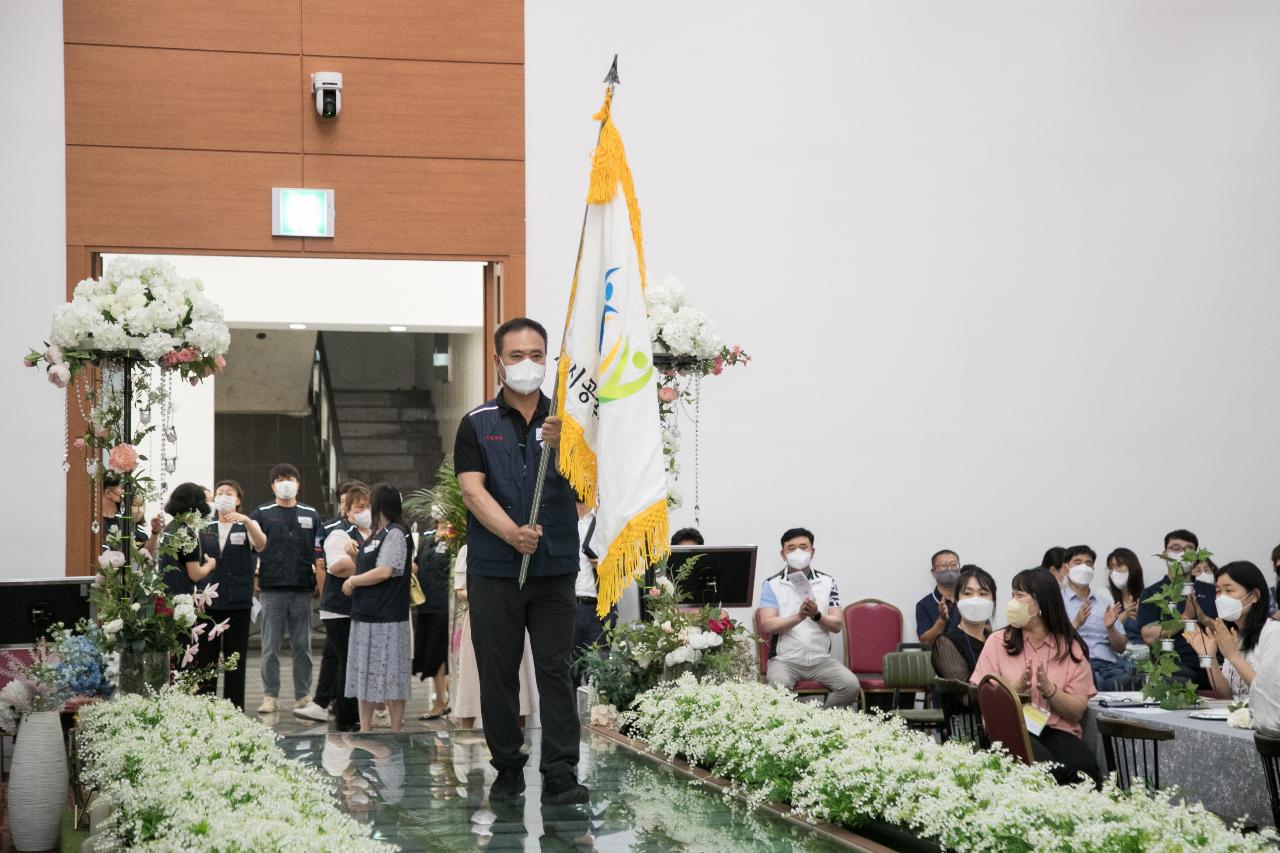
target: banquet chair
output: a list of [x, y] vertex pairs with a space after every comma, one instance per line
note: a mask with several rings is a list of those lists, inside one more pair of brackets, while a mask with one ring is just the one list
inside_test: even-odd
[[[939, 708], [928, 707], [929, 698], [935, 678], [929, 653], [923, 650], [890, 652], [883, 657], [883, 680], [886, 688], [893, 688], [893, 715], [903, 719], [909, 728], [927, 731], [940, 731], [945, 723], [944, 712]], [[925, 694], [925, 708], [910, 707], [902, 708], [900, 698], [902, 691]]]
[[853, 602], [843, 609], [846, 667], [859, 678], [863, 709], [868, 708], [867, 694], [893, 694], [895, 689], [884, 684], [883, 671], [885, 654], [894, 653], [902, 639], [903, 619], [901, 611], [893, 605], [877, 599], [868, 598]]
[[997, 675], [989, 674], [982, 678], [977, 688], [980, 709], [985, 731], [991, 744], [1000, 743], [1012, 756], [1028, 765], [1034, 764], [1034, 754], [1023, 714], [1021, 701], [1013, 688]]
[[[770, 647], [775, 635], [765, 635], [761, 627], [762, 623], [759, 608], [754, 613], [753, 622], [754, 630], [759, 640], [757, 645], [760, 680], [764, 682], [770, 653]], [[820, 682], [813, 680], [800, 680], [792, 687], [792, 691], [800, 696], [824, 696], [829, 692], [826, 686]]]
[[1280, 737], [1269, 736], [1255, 731], [1254, 739], [1255, 745], [1263, 764], [1268, 790], [1273, 819], [1276, 826], [1280, 826]]
[[934, 684], [940, 696], [940, 703], [944, 718], [941, 734], [944, 741], [952, 739], [972, 744], [976, 748], [988, 748], [978, 705], [976, 686], [968, 682], [956, 679], [936, 678]]
[[1160, 790], [1159, 769], [1159, 743], [1175, 739], [1175, 731], [1170, 728], [1104, 713], [1097, 718], [1097, 731], [1102, 740], [1108, 774], [1115, 774], [1117, 787], [1123, 790], [1129, 790], [1136, 778], [1140, 780], [1149, 790]]

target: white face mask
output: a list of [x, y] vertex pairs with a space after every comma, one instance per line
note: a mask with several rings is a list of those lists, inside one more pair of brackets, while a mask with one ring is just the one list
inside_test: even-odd
[[504, 378], [503, 383], [518, 394], [528, 394], [532, 393], [540, 388], [545, 377], [546, 365], [535, 362], [530, 359], [525, 359], [515, 363], [503, 365]]
[[981, 597], [971, 597], [958, 600], [956, 604], [962, 618], [967, 622], [980, 624], [986, 622], [991, 618], [994, 608], [994, 603], [992, 599]]
[[808, 567], [811, 561], [812, 555], [811, 551], [798, 548], [786, 554], [786, 562], [790, 568], [798, 571], [802, 571]]
[[1228, 622], [1236, 622], [1242, 614], [1243, 610], [1243, 602], [1239, 599], [1223, 594], [1216, 597], [1215, 602], [1218, 618]]
[[280, 499], [288, 501], [296, 498], [298, 491], [298, 482], [294, 480], [282, 480], [274, 483], [274, 492]]
[[1071, 582], [1079, 586], [1083, 586], [1088, 587], [1091, 583], [1094, 576], [1094, 567], [1087, 564], [1079, 564], [1069, 568], [1068, 573], [1068, 577]]
[[216, 514], [228, 514], [235, 511], [236, 503], [236, 497], [229, 495], [221, 494], [214, 497], [213, 507]]
[[1169, 559], [1175, 561], [1180, 561], [1185, 552], [1181, 550], [1167, 550], [1166, 554]]
[[370, 509], [366, 509], [355, 513], [351, 516], [352, 521], [359, 527], [367, 529], [371, 527], [372, 518]]
[[1212, 570], [1206, 570], [1194, 576], [1196, 581], [1209, 584], [1215, 584], [1216, 579]]
[[1129, 577], [1128, 570], [1124, 571], [1113, 571], [1111, 574], [1111, 581], [1117, 588], [1122, 590], [1126, 588]]

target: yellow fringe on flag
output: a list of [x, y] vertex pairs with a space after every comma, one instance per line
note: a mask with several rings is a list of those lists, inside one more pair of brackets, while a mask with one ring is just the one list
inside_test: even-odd
[[650, 561], [660, 560], [670, 554], [669, 523], [666, 500], [664, 498], [633, 517], [608, 547], [606, 554], [597, 567], [598, 600], [598, 614], [602, 620], [620, 599], [623, 591], [633, 579], [642, 579]]
[[597, 505], [597, 456], [586, 441], [583, 428], [565, 409], [563, 396], [567, 387], [567, 374], [570, 366], [567, 354], [562, 351], [558, 369], [559, 373], [557, 384], [557, 410], [562, 422], [560, 443], [557, 456], [557, 468], [568, 481], [584, 503], [593, 508]]
[[606, 204], [615, 197], [621, 182], [627, 206], [632, 235], [636, 250], [642, 290], [646, 287], [647, 280], [641, 228], [640, 210], [635, 193], [632, 175], [627, 163], [621, 136], [611, 119], [612, 88], [606, 92], [605, 101], [593, 118], [602, 122], [598, 144], [594, 152], [587, 202], [591, 204]]

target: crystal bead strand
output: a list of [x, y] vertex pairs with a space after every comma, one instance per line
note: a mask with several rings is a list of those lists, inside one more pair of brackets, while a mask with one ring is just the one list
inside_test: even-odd
[[700, 511], [700, 443], [701, 375], [694, 378], [694, 441], [695, 463], [694, 486], [695, 491], [694, 514], [695, 527], [701, 530]]

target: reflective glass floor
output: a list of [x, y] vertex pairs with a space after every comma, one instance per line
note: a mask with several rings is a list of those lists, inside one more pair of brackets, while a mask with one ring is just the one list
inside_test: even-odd
[[724, 798], [718, 790], [689, 780], [669, 767], [584, 729], [579, 775], [591, 791], [591, 803], [580, 806], [541, 806], [537, 729], [528, 733], [530, 760], [524, 773], [528, 787], [523, 801], [509, 805], [489, 803], [486, 791], [497, 774], [490, 766], [483, 736], [479, 731], [447, 731], [362, 735], [322, 734], [287, 737], [279, 742], [287, 755], [337, 778], [340, 807], [371, 826], [377, 835], [407, 851], [515, 850], [542, 851], [760, 851], [831, 851], [845, 849], [783, 819]]

